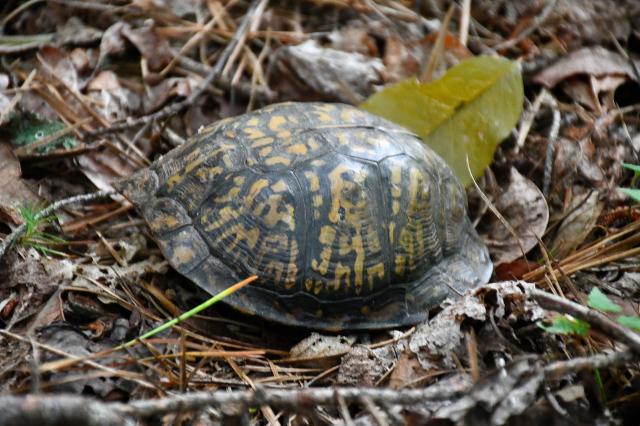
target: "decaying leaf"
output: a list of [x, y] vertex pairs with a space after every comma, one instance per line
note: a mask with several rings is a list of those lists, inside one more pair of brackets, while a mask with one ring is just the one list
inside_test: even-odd
[[373, 386], [391, 370], [396, 360], [395, 352], [391, 346], [385, 346], [380, 348], [372, 349], [362, 345], [355, 345], [341, 359], [337, 380], [341, 385], [364, 386]]
[[495, 203], [495, 207], [504, 217], [515, 231], [516, 236], [511, 233], [499, 219], [492, 215], [489, 227], [484, 236], [493, 259], [495, 265], [510, 262], [522, 256], [522, 252], [526, 253], [538, 244], [537, 238], [541, 238], [547, 227], [549, 219], [549, 209], [544, 196], [534, 183], [520, 174], [515, 168], [511, 168], [510, 181], [505, 191], [501, 192]]
[[598, 218], [602, 212], [603, 204], [599, 199], [599, 191], [593, 191], [582, 196], [578, 196], [574, 197], [568, 211], [571, 212], [562, 222], [551, 245], [551, 253], [558, 258], [562, 258], [569, 254], [579, 245], [585, 241], [585, 239], [595, 226]]
[[483, 56], [479, 56], [462, 62], [452, 68], [440, 79], [426, 84], [410, 79], [386, 88], [372, 96], [361, 105], [363, 109], [384, 117], [404, 126], [416, 133], [432, 148], [446, 160], [465, 186], [471, 182], [467, 167], [467, 156], [474, 176], [479, 177], [491, 162], [497, 145], [510, 133], [520, 116], [523, 103], [523, 84], [518, 65], [505, 59]]
[[310, 336], [304, 339], [290, 349], [290, 358], [297, 360], [317, 360], [325, 358], [330, 358], [343, 355], [347, 353], [355, 342], [355, 337], [349, 336], [334, 336], [324, 335], [314, 332]]
[[325, 99], [334, 99], [349, 103], [358, 103], [372, 92], [374, 85], [382, 83], [381, 74], [384, 68], [381, 59], [367, 57], [360, 53], [354, 52], [346, 52], [320, 46], [315, 40], [310, 40], [298, 45], [282, 48], [277, 55], [277, 60], [286, 65], [287, 69], [296, 76], [298, 80]]
[[427, 370], [456, 368], [455, 353], [462, 349], [464, 339], [464, 335], [461, 325], [465, 320], [486, 321], [488, 311], [492, 310], [494, 316], [498, 318], [507, 315], [525, 317], [533, 321], [542, 318], [544, 313], [538, 306], [527, 299], [524, 291], [533, 284], [515, 281], [507, 281], [479, 287], [465, 294], [462, 298], [446, 302], [443, 310], [426, 323], [419, 325], [409, 341], [409, 349], [415, 354], [423, 369]]
[[623, 76], [629, 79], [636, 79], [631, 63], [623, 57], [600, 46], [593, 46], [580, 49], [564, 57], [535, 76], [534, 81], [547, 87], [552, 88], [561, 81], [578, 74], [598, 76], [613, 75]]
[[3, 182], [0, 186], [0, 221], [12, 225], [18, 225], [22, 223], [23, 219], [19, 211], [20, 207], [29, 206], [36, 207], [42, 203], [42, 199], [22, 180], [20, 164], [8, 144], [0, 143], [0, 182]]

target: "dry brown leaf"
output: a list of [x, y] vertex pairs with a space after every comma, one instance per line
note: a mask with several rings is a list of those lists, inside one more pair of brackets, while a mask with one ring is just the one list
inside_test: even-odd
[[122, 35], [128, 39], [137, 49], [140, 53], [147, 61], [149, 69], [153, 71], [159, 71], [170, 62], [173, 56], [170, 50], [169, 42], [157, 34], [155, 26], [151, 24], [140, 28], [132, 28], [128, 25], [122, 26]]
[[583, 48], [573, 52], [539, 73], [534, 77], [534, 81], [547, 87], [552, 88], [561, 81], [578, 74], [583, 74], [597, 76], [614, 75], [619, 76], [623, 76], [629, 79], [636, 79], [632, 66], [625, 58], [618, 54], [610, 51], [599, 46]]
[[593, 191], [582, 196], [577, 196], [573, 198], [571, 204], [567, 210], [571, 212], [562, 222], [551, 245], [551, 253], [557, 258], [561, 259], [569, 254], [582, 243], [595, 226], [598, 218], [602, 212], [603, 204], [599, 199], [599, 191]]
[[549, 208], [543, 195], [535, 184], [520, 174], [516, 169], [512, 167], [509, 183], [507, 189], [501, 193], [495, 202], [495, 206], [516, 232], [516, 236], [512, 235], [499, 219], [493, 215], [488, 229], [485, 233], [484, 237], [490, 250], [495, 266], [506, 262], [510, 262], [522, 256], [522, 250], [526, 253], [539, 243], [536, 237], [541, 237], [546, 229], [549, 219]]
[[19, 210], [20, 207], [27, 206], [34, 208], [41, 204], [42, 200], [21, 178], [21, 172], [20, 163], [13, 153], [11, 148], [8, 144], [0, 143], [0, 221], [13, 225], [17, 225], [22, 224], [23, 220]]
[[385, 346], [374, 350], [362, 345], [356, 345], [351, 348], [347, 354], [342, 357], [338, 373], [337, 382], [343, 385], [362, 386], [372, 387], [376, 385], [379, 380], [392, 368], [396, 360], [395, 351], [391, 347]]
[[78, 92], [80, 84], [78, 74], [73, 62], [68, 53], [56, 47], [50, 46], [44, 46], [39, 53], [44, 63], [39, 66], [42, 75], [48, 80], [52, 81], [61, 80], [70, 89]]
[[304, 339], [290, 349], [290, 357], [296, 359], [315, 359], [333, 357], [347, 353], [355, 342], [355, 338], [348, 336], [334, 336], [324, 335], [314, 332], [310, 336]]
[[[367, 57], [359, 53], [353, 53], [322, 47], [314, 40], [310, 40], [295, 46], [285, 47], [279, 50], [277, 58], [302, 83], [325, 99], [333, 99], [348, 103], [356, 103], [365, 99], [374, 89], [375, 85], [382, 83], [382, 74], [384, 67], [380, 59]], [[276, 79], [283, 83], [282, 79]]]

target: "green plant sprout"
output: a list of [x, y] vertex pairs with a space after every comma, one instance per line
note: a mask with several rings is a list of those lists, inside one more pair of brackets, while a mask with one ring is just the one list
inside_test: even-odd
[[640, 189], [635, 188], [637, 181], [640, 176], [640, 165], [636, 165], [627, 163], [622, 163], [623, 167], [633, 171], [634, 175], [631, 181], [631, 188], [617, 188], [622, 192], [634, 200], [640, 203]]
[[201, 304], [186, 312], [168, 321], [144, 334], [117, 347], [116, 349], [122, 349], [130, 347], [139, 341], [145, 340], [197, 314], [228, 296], [239, 290], [243, 287], [256, 280], [258, 277], [254, 275], [239, 282], [221, 291]]
[[20, 239], [21, 245], [32, 247], [44, 255], [57, 255], [63, 257], [67, 257], [66, 253], [51, 248], [52, 245], [56, 245], [67, 244], [66, 240], [58, 236], [43, 231], [42, 228], [56, 220], [56, 216], [49, 216], [38, 219], [37, 214], [40, 209], [32, 206], [22, 206], [19, 210], [21, 216], [24, 221], [26, 228], [24, 235]]
[[[559, 315], [553, 318], [550, 326], [539, 324], [541, 328], [548, 332], [558, 334], [574, 334], [582, 336], [587, 335], [590, 328], [590, 323], [576, 319], [568, 315]], [[587, 305], [592, 308], [605, 313], [621, 313], [623, 308], [610, 299], [595, 286], [588, 295]], [[621, 325], [635, 331], [640, 332], [640, 316], [635, 316], [617, 315], [616, 322]]]

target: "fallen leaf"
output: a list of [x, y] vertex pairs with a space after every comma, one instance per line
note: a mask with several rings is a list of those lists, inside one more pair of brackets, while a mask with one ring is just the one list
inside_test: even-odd
[[25, 206], [37, 207], [44, 201], [25, 183], [21, 177], [21, 172], [20, 163], [13, 153], [12, 149], [8, 144], [0, 143], [0, 180], [3, 184], [0, 187], [0, 221], [13, 225], [19, 225], [23, 223], [23, 219], [19, 209]]
[[510, 262], [521, 257], [533, 248], [539, 243], [537, 238], [541, 238], [547, 227], [549, 219], [549, 208], [543, 195], [534, 183], [520, 174], [515, 168], [511, 168], [510, 179], [506, 190], [502, 191], [494, 204], [496, 208], [503, 216], [515, 231], [516, 236], [512, 234], [498, 218], [492, 215], [487, 231], [483, 232], [483, 236], [488, 247], [495, 265]]
[[153, 24], [137, 28], [126, 25], [122, 27], [122, 35], [132, 43], [147, 61], [149, 69], [153, 71], [159, 71], [170, 62], [173, 56], [170, 50], [168, 41], [157, 33]]
[[355, 342], [355, 338], [348, 336], [338, 336], [323, 335], [313, 331], [310, 336], [304, 339], [290, 349], [289, 355], [291, 360], [299, 361], [303, 360], [308, 361], [319, 361], [329, 359], [346, 354], [351, 348]]
[[571, 53], [537, 74], [534, 78], [534, 82], [541, 84], [549, 88], [553, 87], [561, 81], [578, 74], [583, 74], [596, 76], [615, 75], [624, 76], [629, 79], [636, 79], [632, 66], [625, 58], [600, 46], [593, 46], [580, 49]]
[[371, 349], [362, 345], [354, 345], [341, 359], [337, 380], [340, 385], [363, 386], [372, 387], [376, 385], [378, 380], [388, 373], [395, 363], [396, 359], [395, 351], [391, 347], [387, 346], [375, 349]]
[[555, 236], [551, 245], [551, 254], [555, 257], [561, 259], [574, 251], [578, 246], [584, 242], [586, 238], [595, 226], [603, 208], [603, 204], [599, 199], [599, 191], [593, 191], [582, 196], [577, 196], [573, 198], [568, 209], [570, 213], [563, 220]]
[[439, 80], [423, 84], [412, 78], [388, 87], [372, 96], [360, 106], [364, 109], [400, 124], [416, 133], [449, 164], [465, 186], [471, 182], [467, 166], [467, 156], [474, 176], [479, 177], [491, 162], [497, 145], [509, 134], [520, 117], [523, 103], [523, 84], [518, 65], [505, 59], [486, 56], [480, 56], [462, 62], [452, 68]]
[[[384, 67], [380, 59], [367, 57], [359, 53], [347, 52], [321, 46], [313, 39], [297, 45], [285, 47], [278, 51], [277, 56], [279, 61], [291, 74], [295, 75], [300, 83], [320, 95], [318, 99], [333, 99], [348, 103], [357, 103], [373, 92], [374, 85], [382, 83], [382, 74]], [[272, 79], [277, 81], [282, 79]]]

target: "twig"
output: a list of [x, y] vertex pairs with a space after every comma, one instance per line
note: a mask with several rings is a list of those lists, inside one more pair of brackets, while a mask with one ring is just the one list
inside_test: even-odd
[[24, 397], [14, 396], [5, 396], [0, 399], [3, 408], [0, 412], [0, 425], [28, 425], [49, 426], [65, 424], [74, 424], [90, 426], [134, 426], [136, 422], [124, 416], [120, 412], [113, 410], [109, 404], [105, 404], [93, 399], [67, 395], [54, 396], [36, 395], [28, 395]]
[[527, 290], [530, 296], [540, 304], [543, 308], [572, 315], [577, 318], [587, 322], [621, 342], [628, 346], [634, 352], [640, 355], [640, 334], [634, 332], [618, 324], [603, 314], [595, 310], [571, 301], [567, 299], [542, 291], [531, 288]]
[[90, 136], [96, 136], [108, 133], [112, 133], [124, 130], [156, 120], [161, 120], [178, 113], [194, 103], [196, 99], [204, 93], [208, 86], [218, 79], [228, 60], [238, 44], [244, 39], [256, 12], [260, 8], [264, 8], [268, 0], [254, 0], [245, 15], [235, 34], [221, 54], [216, 63], [207, 76], [195, 89], [187, 98], [182, 101], [167, 106], [155, 113], [144, 116], [105, 128], [94, 131], [86, 132]]
[[[364, 397], [373, 403], [385, 406], [399, 405], [409, 407], [429, 401], [449, 401], [465, 395], [472, 389], [470, 385], [461, 388], [438, 384], [426, 388], [398, 390], [371, 388], [315, 388], [295, 389], [259, 388], [254, 391], [228, 391], [198, 392], [168, 396], [160, 399], [132, 401], [127, 404], [117, 403], [104, 403], [80, 396], [70, 396], [34, 395], [22, 397], [12, 396], [0, 397], [0, 424], [29, 424], [21, 419], [40, 419], [35, 424], [46, 426], [54, 424], [87, 424], [93, 426], [130, 425], [132, 417], [140, 418], [190, 410], [198, 410], [223, 407], [241, 414], [247, 406], [268, 405], [299, 412], [310, 407], [339, 404], [342, 408], [342, 413], [349, 402], [362, 402]], [[625, 365], [639, 358], [635, 352], [624, 351], [577, 358], [565, 361], [556, 361], [542, 368], [546, 380], [554, 380], [564, 376], [596, 368], [607, 368]], [[65, 422], [69, 415], [74, 415], [77, 422]]]
[[630, 351], [622, 351], [605, 354], [599, 354], [587, 357], [580, 357], [565, 361], [560, 361], [554, 362], [544, 367], [545, 378], [549, 380], [554, 380], [569, 374], [574, 374], [582, 371], [600, 368], [609, 368], [627, 364], [638, 359], [638, 355]]
[[[53, 203], [39, 212], [34, 217], [34, 222], [51, 215], [55, 212], [68, 205], [78, 203], [91, 201], [106, 198], [115, 193], [111, 191], [98, 191], [93, 193], [70, 197]], [[0, 244], [0, 261], [10, 246], [22, 236], [27, 231], [27, 223], [23, 223], [7, 236], [5, 238]]]

